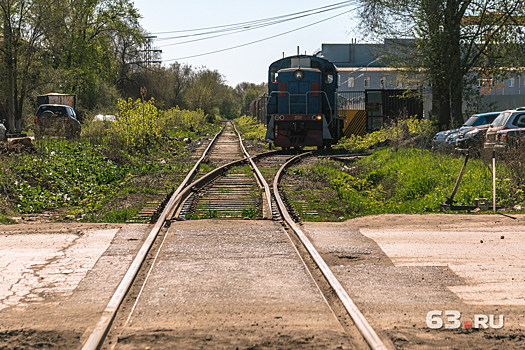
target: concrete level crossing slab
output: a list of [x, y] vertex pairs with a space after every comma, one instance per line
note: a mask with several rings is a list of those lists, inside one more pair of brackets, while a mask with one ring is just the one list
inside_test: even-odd
[[288, 240], [279, 224], [266, 220], [197, 220], [172, 223], [160, 255], [127, 327], [121, 336], [117, 350], [150, 345], [168, 348], [334, 348], [346, 349], [350, 347], [347, 336], [325, 301]]

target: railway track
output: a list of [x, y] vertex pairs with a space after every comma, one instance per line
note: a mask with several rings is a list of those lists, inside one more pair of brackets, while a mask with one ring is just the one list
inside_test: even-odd
[[[228, 123], [212, 141], [202, 156], [170, 199], [151, 231], [95, 327], [89, 333], [82, 349], [112, 349], [116, 347], [127, 327], [130, 327], [131, 319], [146, 285], [154, 270], [166, 239], [169, 241], [168, 228], [179, 220], [193, 218], [241, 218], [282, 220], [287, 236], [322, 295], [350, 339], [353, 347], [357, 349], [387, 349], [381, 340], [370, 326], [304, 233], [291, 218], [279, 193], [279, 182], [289, 165], [303, 157], [312, 155], [307, 153], [294, 157], [278, 151], [268, 152], [250, 158], [245, 150], [240, 136], [236, 135], [235, 127]], [[204, 161], [217, 167], [196, 179], [200, 165]], [[271, 180], [272, 189], [267, 183]]]
[[[244, 218], [259, 219], [263, 218], [263, 212], [261, 187], [248, 164], [240, 164], [231, 168], [198, 191], [191, 193], [176, 217], [180, 219], [225, 218]], [[227, 125], [221, 137], [212, 147], [206, 159], [208, 163], [220, 167], [243, 158], [243, 152], [237, 136], [232, 125]]]

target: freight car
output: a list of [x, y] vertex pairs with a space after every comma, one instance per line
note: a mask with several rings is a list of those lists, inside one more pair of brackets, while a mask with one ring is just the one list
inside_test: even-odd
[[319, 149], [330, 146], [338, 141], [342, 136], [343, 118], [338, 116], [337, 97], [337, 73], [335, 65], [327, 60], [316, 56], [298, 55], [275, 60], [270, 66], [268, 73], [268, 93], [266, 107], [266, 119], [267, 129], [266, 138], [273, 141], [274, 145], [286, 149], [293, 147], [298, 148], [309, 146], [315, 146]]
[[249, 106], [249, 114], [254, 117], [255, 117], [258, 122], [262, 124], [266, 123], [265, 117], [266, 119], [267, 96], [266, 92], [251, 102]]

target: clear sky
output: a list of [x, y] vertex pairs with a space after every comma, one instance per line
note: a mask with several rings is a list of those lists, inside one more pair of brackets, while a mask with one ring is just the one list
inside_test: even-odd
[[[296, 13], [343, 2], [343, 0], [318, 1], [310, 0], [270, 0], [264, 1], [242, 0], [133, 0], [142, 17], [141, 22], [143, 28], [157, 37], [154, 44], [156, 48], [161, 49], [163, 64], [167, 65], [175, 61], [197, 68], [204, 66], [212, 70], [216, 70], [224, 76], [228, 85], [233, 87], [241, 82], [261, 83], [267, 80], [267, 70], [270, 63], [282, 57], [283, 53], [287, 56], [296, 54], [298, 45], [301, 53], [311, 54], [321, 47], [321, 43], [346, 43], [357, 36], [355, 31], [356, 23], [354, 6], [341, 8], [270, 26], [200, 41], [194, 40], [202, 37], [194, 36], [181, 39], [164, 40], [168, 37], [187, 35], [192, 33], [180, 33], [160, 34], [160, 32], [178, 31], [191, 29], [220, 26], [263, 19]], [[229, 48], [272, 37], [337, 15], [339, 16], [293, 32], [246, 46], [218, 53], [190, 58], [186, 57]], [[194, 42], [172, 45], [184, 40], [193, 40]]]

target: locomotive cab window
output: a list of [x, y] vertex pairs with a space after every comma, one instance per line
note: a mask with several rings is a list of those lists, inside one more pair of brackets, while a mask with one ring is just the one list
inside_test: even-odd
[[332, 84], [334, 81], [334, 71], [332, 66], [326, 65], [325, 64], [324, 74], [325, 84]]
[[278, 78], [278, 74], [277, 72], [279, 68], [277, 65], [275, 65], [271, 67], [270, 74], [270, 78], [272, 83], [277, 83]]
[[291, 58], [291, 68], [310, 68], [311, 66], [311, 62], [310, 58], [302, 57]]

